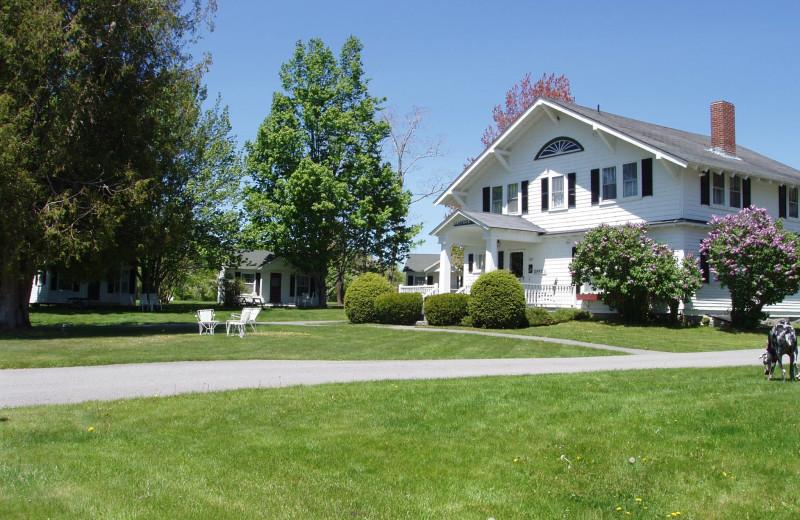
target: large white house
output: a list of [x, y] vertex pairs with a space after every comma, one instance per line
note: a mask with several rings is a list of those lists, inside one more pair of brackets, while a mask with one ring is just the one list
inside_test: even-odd
[[[583, 307], [595, 312], [606, 311], [587, 287], [574, 289], [569, 269], [576, 244], [588, 230], [600, 224], [619, 225], [629, 222], [648, 222], [649, 236], [670, 246], [678, 257], [699, 251], [700, 241], [708, 234], [711, 216], [730, 214], [750, 205], [766, 208], [773, 218], [782, 218], [787, 229], [800, 231], [800, 171], [736, 145], [734, 107], [725, 100], [711, 104], [711, 136], [680, 131], [557, 100], [539, 98], [449, 186], [434, 203], [458, 208], [430, 233], [441, 243], [439, 287], [450, 288], [451, 245], [465, 247], [464, 283], [466, 290], [482, 272], [508, 268], [524, 283], [529, 305]], [[687, 314], [724, 313], [730, 309], [730, 295], [716, 282], [706, 283], [683, 311]], [[795, 295], [766, 310], [774, 316], [800, 316], [800, 297]]]

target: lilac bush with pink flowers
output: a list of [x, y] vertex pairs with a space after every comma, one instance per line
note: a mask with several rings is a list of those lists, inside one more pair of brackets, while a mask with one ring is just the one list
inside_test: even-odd
[[601, 225], [589, 231], [577, 246], [571, 269], [574, 284], [579, 286], [587, 283], [599, 290], [601, 301], [610, 308], [617, 311], [621, 318], [636, 321], [645, 321], [660, 305], [669, 307], [671, 316], [676, 320], [680, 302], [687, 302], [700, 286], [701, 274], [697, 261], [692, 254], [681, 260], [664, 244], [653, 240], [646, 236], [647, 225], [629, 223], [621, 226]]
[[784, 229], [781, 220], [775, 221], [763, 209], [753, 206], [723, 217], [715, 216], [709, 222], [713, 229], [702, 242], [700, 252], [707, 255], [709, 264], [716, 274], [715, 280], [731, 292], [731, 319], [734, 326], [741, 328], [755, 328], [766, 316], [762, 307], [781, 302], [786, 296], [796, 293], [800, 288], [800, 263], [797, 258], [800, 251], [800, 240], [797, 234]]

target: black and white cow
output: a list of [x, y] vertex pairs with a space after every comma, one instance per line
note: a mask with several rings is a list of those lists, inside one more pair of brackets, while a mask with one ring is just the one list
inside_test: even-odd
[[773, 380], [773, 373], [776, 364], [780, 364], [782, 375], [782, 380], [786, 380], [786, 372], [783, 366], [782, 359], [784, 355], [788, 355], [790, 363], [790, 381], [800, 376], [797, 369], [798, 347], [797, 336], [794, 328], [788, 320], [782, 320], [775, 324], [771, 330], [768, 337], [766, 352], [762, 356], [762, 360], [765, 367], [765, 375], [769, 375], [769, 380]]

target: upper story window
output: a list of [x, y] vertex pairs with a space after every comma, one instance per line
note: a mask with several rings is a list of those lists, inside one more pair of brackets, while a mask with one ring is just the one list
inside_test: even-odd
[[517, 214], [519, 211], [519, 184], [517, 183], [507, 184], [507, 214]]
[[584, 150], [583, 146], [572, 138], [562, 136], [551, 140], [541, 148], [535, 157], [535, 160], [558, 156], [576, 152], [580, 152]]
[[742, 179], [737, 176], [732, 176], [729, 189], [729, 206], [736, 208], [742, 208]]
[[561, 175], [551, 177], [552, 189], [552, 209], [561, 209], [565, 207], [565, 196], [564, 177], [565, 176]]
[[493, 186], [491, 194], [491, 212], [501, 214], [503, 207], [503, 186]]
[[613, 200], [617, 198], [617, 191], [616, 168], [615, 166], [602, 168], [602, 200]]
[[788, 190], [788, 216], [792, 218], [798, 218], [799, 214], [798, 208], [799, 210], [798, 188], [792, 188]]
[[725, 178], [723, 173], [714, 173], [712, 176], [712, 204], [721, 206], [725, 204]]
[[638, 167], [638, 163], [636, 162], [623, 164], [623, 197], [633, 197], [638, 196], [639, 192]]

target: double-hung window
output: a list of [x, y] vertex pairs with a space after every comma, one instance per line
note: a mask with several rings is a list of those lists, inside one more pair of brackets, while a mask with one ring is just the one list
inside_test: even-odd
[[788, 191], [788, 217], [794, 218], [798, 218], [799, 214], [798, 210], [799, 206], [798, 192], [798, 188], [789, 188]]
[[623, 164], [623, 197], [634, 197], [639, 195], [638, 182], [638, 163], [634, 162], [632, 163]]
[[507, 214], [517, 214], [519, 211], [519, 184], [517, 183], [507, 184]]
[[503, 186], [493, 186], [491, 194], [491, 212], [501, 214], [503, 209]]
[[563, 175], [551, 177], [551, 193], [552, 203], [551, 205], [552, 209], [561, 209], [566, 207], [565, 200], [565, 184]]
[[724, 174], [720, 173], [714, 173], [712, 177], [712, 204], [721, 206], [725, 204], [725, 181]]
[[616, 166], [602, 168], [602, 200], [615, 200], [617, 197], [617, 189]]
[[729, 206], [736, 208], [742, 208], [742, 179], [738, 176], [732, 176], [729, 189]]

